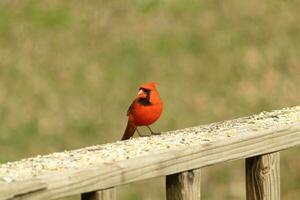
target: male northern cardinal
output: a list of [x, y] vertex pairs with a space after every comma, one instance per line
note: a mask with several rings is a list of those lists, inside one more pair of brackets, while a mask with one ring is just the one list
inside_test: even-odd
[[162, 112], [163, 108], [163, 103], [159, 96], [158, 92], [156, 89], [156, 84], [154, 83], [147, 83], [145, 84], [140, 85], [138, 93], [136, 98], [130, 106], [127, 112], [128, 120], [127, 126], [122, 138], [122, 140], [126, 140], [130, 138], [134, 135], [136, 129], [139, 135], [140, 136], [144, 136], [139, 133], [139, 132], [137, 128], [139, 126], [147, 126], [151, 133], [152, 134], [161, 134], [159, 133], [154, 133], [149, 126], [150, 125], [156, 121], [160, 116]]

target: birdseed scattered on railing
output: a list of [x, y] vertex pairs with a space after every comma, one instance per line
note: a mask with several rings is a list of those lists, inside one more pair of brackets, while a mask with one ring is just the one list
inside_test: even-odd
[[162, 135], [156, 136], [138, 138], [101, 145], [97, 145], [81, 149], [61, 152], [24, 159], [14, 162], [10, 162], [0, 165], [0, 182], [13, 182], [19, 180], [23, 180], [46, 175], [60, 173], [69, 170], [83, 169], [95, 165], [100, 165], [106, 163], [144, 156], [150, 153], [172, 149], [187, 147], [191, 145], [200, 145], [220, 140], [226, 140], [226, 138], [237, 137], [249, 130], [256, 131], [269, 129], [279, 124], [286, 124], [287, 125], [300, 122], [300, 106], [269, 112], [262, 112], [259, 114], [239, 119], [210, 124], [163, 133]]

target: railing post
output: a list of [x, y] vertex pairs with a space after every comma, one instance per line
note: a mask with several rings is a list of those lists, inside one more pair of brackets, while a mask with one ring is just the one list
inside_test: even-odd
[[248, 158], [246, 160], [246, 192], [247, 200], [280, 200], [280, 156], [278, 152], [276, 153], [267, 154]]
[[200, 195], [201, 175], [201, 169], [193, 169], [195, 170], [191, 170], [184, 172], [182, 172], [177, 174], [167, 175], [166, 180], [167, 200], [200, 200]]
[[96, 191], [91, 192], [87, 193], [83, 193], [81, 196], [81, 200], [116, 200], [116, 189], [114, 188], [108, 188], [108, 189]]

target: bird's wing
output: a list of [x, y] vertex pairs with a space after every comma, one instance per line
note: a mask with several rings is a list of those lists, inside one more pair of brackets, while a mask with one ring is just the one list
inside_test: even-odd
[[130, 115], [135, 108], [134, 103], [135, 105], [136, 99], [135, 102], [134, 100], [128, 109], [127, 114], [128, 117]]

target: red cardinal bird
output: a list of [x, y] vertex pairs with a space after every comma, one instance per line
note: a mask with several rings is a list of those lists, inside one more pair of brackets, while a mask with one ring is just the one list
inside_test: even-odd
[[147, 83], [145, 84], [140, 85], [138, 93], [136, 98], [130, 106], [127, 112], [128, 120], [127, 126], [122, 138], [122, 140], [126, 140], [130, 138], [134, 135], [136, 129], [139, 135], [140, 136], [144, 136], [139, 133], [139, 132], [137, 128], [139, 126], [147, 126], [151, 133], [152, 134], [161, 134], [159, 133], [154, 133], [149, 126], [150, 125], [156, 121], [160, 116], [162, 112], [163, 108], [163, 103], [159, 96], [158, 92], [156, 89], [156, 84], [154, 83]]

